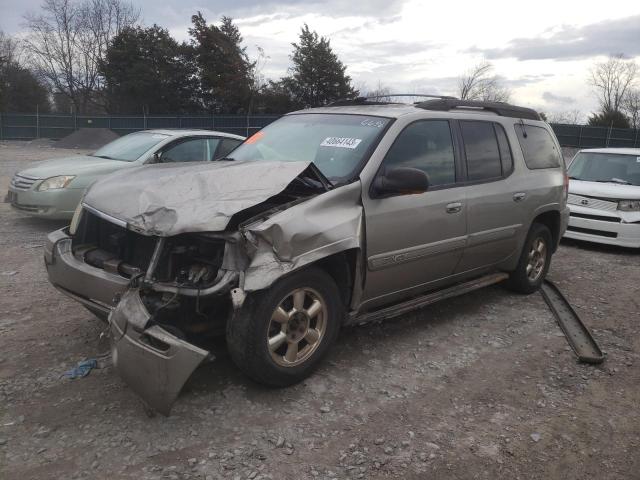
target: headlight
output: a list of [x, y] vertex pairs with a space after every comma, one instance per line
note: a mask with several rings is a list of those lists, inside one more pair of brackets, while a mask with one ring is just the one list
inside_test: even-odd
[[44, 191], [52, 189], [59, 189], [66, 188], [71, 181], [76, 177], [74, 176], [56, 176], [45, 179], [38, 187], [37, 190], [40, 191]]
[[640, 200], [622, 200], [618, 202], [618, 210], [623, 211], [640, 211]]

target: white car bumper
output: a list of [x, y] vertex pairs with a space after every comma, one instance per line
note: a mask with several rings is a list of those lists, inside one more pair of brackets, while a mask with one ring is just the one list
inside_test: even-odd
[[569, 225], [563, 237], [587, 241], [633, 248], [640, 248], [640, 212], [623, 212], [599, 209], [570, 204], [570, 214]]

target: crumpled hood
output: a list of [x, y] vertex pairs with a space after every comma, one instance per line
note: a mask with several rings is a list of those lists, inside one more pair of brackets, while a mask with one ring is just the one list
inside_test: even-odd
[[636, 200], [640, 199], [640, 186], [598, 182], [582, 181], [571, 179], [569, 187], [569, 192], [573, 194], [602, 198], [610, 198], [616, 200], [620, 199], [625, 200]]
[[261, 162], [217, 161], [211, 162], [183, 164], [175, 163], [149, 165], [115, 173], [91, 185], [84, 198], [84, 203], [102, 212], [127, 223], [129, 227], [149, 235], [170, 236], [185, 232], [223, 231], [233, 215], [260, 203], [281, 192], [309, 166], [310, 162]]
[[84, 155], [75, 156], [41, 161], [32, 163], [28, 168], [20, 171], [20, 173], [31, 177], [43, 179], [60, 175], [106, 174], [124, 168], [130, 167], [133, 165], [129, 162], [106, 159]]

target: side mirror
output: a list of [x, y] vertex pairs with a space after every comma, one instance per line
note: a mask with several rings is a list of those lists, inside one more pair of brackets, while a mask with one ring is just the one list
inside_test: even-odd
[[161, 157], [161, 152], [157, 152], [153, 154], [153, 159], [151, 163], [156, 164], [156, 163], [160, 163], [162, 162]]
[[429, 185], [428, 175], [420, 169], [405, 167], [398, 167], [386, 171], [375, 179], [373, 185], [373, 192], [376, 197], [381, 197], [399, 195], [417, 194], [427, 192]]

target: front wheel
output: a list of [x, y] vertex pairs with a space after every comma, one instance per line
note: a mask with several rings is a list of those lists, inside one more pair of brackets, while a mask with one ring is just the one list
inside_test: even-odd
[[516, 292], [527, 294], [537, 291], [540, 287], [550, 267], [552, 251], [552, 238], [551, 233], [546, 225], [534, 223], [531, 228], [526, 240], [516, 269], [511, 273], [507, 282], [507, 287]]
[[258, 382], [272, 386], [287, 386], [303, 380], [317, 367], [337, 336], [342, 317], [343, 309], [336, 284], [327, 273], [317, 267], [311, 267], [283, 278], [266, 290], [249, 295], [240, 310], [227, 324], [227, 345], [234, 363], [246, 374]]

